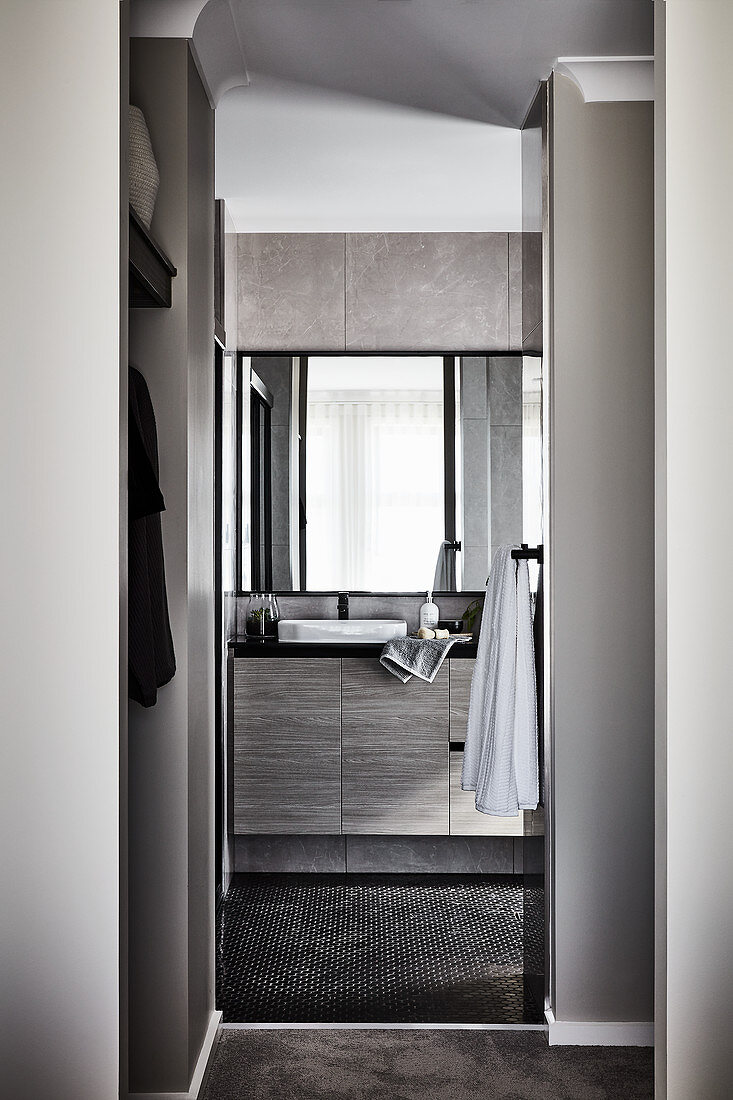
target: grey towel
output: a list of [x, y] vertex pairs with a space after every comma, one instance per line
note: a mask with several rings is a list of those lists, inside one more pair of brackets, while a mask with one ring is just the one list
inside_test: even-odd
[[414, 675], [427, 682], [432, 683], [448, 652], [457, 639], [453, 638], [441, 639], [419, 639], [407, 637], [391, 639], [384, 647], [380, 657], [380, 663], [392, 674], [405, 683]]

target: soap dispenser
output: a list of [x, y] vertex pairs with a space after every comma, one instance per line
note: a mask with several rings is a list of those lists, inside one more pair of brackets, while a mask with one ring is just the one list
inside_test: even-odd
[[432, 629], [436, 628], [439, 618], [439, 610], [432, 598], [432, 594], [429, 590], [426, 594], [426, 602], [421, 606], [419, 616], [419, 624], [421, 628], [426, 627]]

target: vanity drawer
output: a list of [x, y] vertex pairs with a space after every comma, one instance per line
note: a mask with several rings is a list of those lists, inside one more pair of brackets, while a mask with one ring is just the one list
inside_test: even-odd
[[342, 829], [347, 834], [447, 835], [449, 830], [449, 675], [446, 661], [431, 685], [414, 677], [405, 685], [388, 673], [376, 660], [349, 659], [342, 662]]
[[450, 740], [455, 741], [465, 742], [467, 726], [471, 681], [476, 660], [462, 660], [447, 661], [450, 667], [449, 677], [450, 689]]
[[340, 688], [341, 666], [340, 659], [294, 659], [234, 660], [234, 830], [238, 834], [339, 834], [341, 830]]
[[513, 836], [523, 836], [525, 832], [525, 816], [528, 826], [531, 821], [531, 813], [520, 812], [516, 817], [508, 818], [491, 816], [478, 812], [475, 807], [475, 792], [463, 791], [461, 787], [461, 774], [463, 762], [463, 752], [451, 751], [450, 756], [450, 835]]

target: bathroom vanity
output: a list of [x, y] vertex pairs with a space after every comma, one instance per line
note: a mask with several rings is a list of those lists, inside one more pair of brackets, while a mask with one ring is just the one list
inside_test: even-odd
[[381, 644], [341, 644], [305, 645], [276, 642], [233, 642], [230, 646], [233, 716], [233, 826], [235, 835], [278, 834], [429, 836], [526, 836], [535, 831], [534, 813], [525, 811], [514, 818], [495, 818], [475, 811], [473, 793], [461, 791], [461, 773], [471, 679], [476, 651], [474, 644], [455, 644], [431, 685], [414, 677], [404, 685], [380, 665]]

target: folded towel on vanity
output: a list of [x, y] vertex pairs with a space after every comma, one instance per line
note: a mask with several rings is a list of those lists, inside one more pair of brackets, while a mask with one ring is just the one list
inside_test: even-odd
[[522, 809], [537, 808], [539, 787], [537, 705], [531, 602], [527, 561], [511, 559], [512, 545], [498, 548], [492, 563], [483, 610], [476, 663], [472, 679], [461, 788], [476, 792], [476, 809], [492, 816], [513, 817]]
[[392, 674], [405, 683], [414, 675], [427, 682], [432, 683], [448, 652], [458, 639], [454, 638], [440, 639], [419, 639], [408, 637], [401, 637], [390, 640], [384, 647], [380, 656], [380, 663]]

